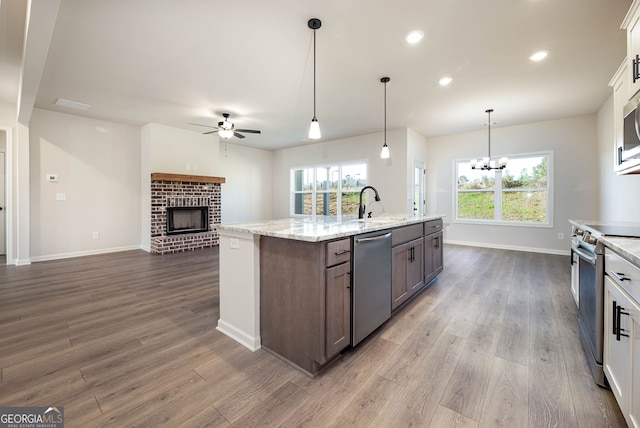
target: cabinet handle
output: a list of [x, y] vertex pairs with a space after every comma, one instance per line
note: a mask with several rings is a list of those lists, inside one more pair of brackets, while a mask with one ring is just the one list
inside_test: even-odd
[[620, 326], [621, 315], [629, 315], [629, 313], [627, 312], [623, 312], [621, 306], [617, 305], [616, 312], [616, 341], [620, 341], [620, 336], [629, 337], [629, 335], [621, 332], [625, 331], [627, 330], [622, 329]]
[[620, 165], [624, 162], [623, 157], [623, 147], [621, 146], [619, 147], [618, 148], [618, 153], [617, 164]]
[[616, 279], [621, 282], [627, 280], [627, 281], [631, 281], [631, 279], [627, 277], [626, 277], [624, 273], [615, 272], [611, 272], [615, 279]]
[[408, 255], [408, 261], [411, 262], [415, 261], [414, 252], [415, 247], [413, 246], [409, 248]]
[[350, 250], [344, 250], [340, 252], [334, 252], [335, 256], [340, 256], [346, 254], [350, 252]]
[[633, 83], [635, 83], [640, 77], [640, 56], [636, 54], [635, 59], [632, 60], [632, 73]]
[[439, 247], [439, 240], [440, 238], [438, 237], [436, 238], [435, 239], [435, 248], [438, 249]]
[[617, 315], [616, 317], [617, 311], [617, 303], [618, 302], [614, 301], [612, 303], [613, 308], [612, 306], [612, 335], [616, 335], [617, 323]]

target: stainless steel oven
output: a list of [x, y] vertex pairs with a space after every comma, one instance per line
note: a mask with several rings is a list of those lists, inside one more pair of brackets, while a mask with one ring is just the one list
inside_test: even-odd
[[591, 371], [597, 384], [604, 387], [608, 387], [608, 383], [603, 370], [604, 314], [604, 246], [601, 240], [603, 236], [615, 236], [640, 237], [640, 226], [621, 223], [604, 225], [592, 223], [588, 224], [572, 221], [572, 244], [571, 251], [572, 273], [572, 289], [577, 283], [578, 293], [578, 316], [580, 336]]
[[572, 262], [576, 254], [575, 263], [579, 264], [573, 273], [577, 273], [578, 293], [578, 320], [581, 340], [594, 378], [597, 384], [604, 387], [608, 387], [603, 368], [603, 335], [604, 324], [603, 320], [604, 312], [603, 300], [604, 296], [604, 253], [602, 244], [598, 242], [598, 236], [592, 232], [575, 226], [572, 235]]

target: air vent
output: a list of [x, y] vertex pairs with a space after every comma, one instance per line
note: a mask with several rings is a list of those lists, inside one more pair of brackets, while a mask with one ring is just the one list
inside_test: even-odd
[[56, 105], [69, 108], [85, 111], [90, 108], [90, 105], [65, 99], [61, 98], [58, 98], [55, 103]]

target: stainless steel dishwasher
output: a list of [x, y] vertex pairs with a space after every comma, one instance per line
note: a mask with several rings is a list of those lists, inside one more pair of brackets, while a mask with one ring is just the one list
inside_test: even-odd
[[353, 241], [352, 325], [352, 334], [351, 345], [355, 346], [388, 319], [391, 314], [391, 232], [387, 231], [373, 232], [354, 236]]

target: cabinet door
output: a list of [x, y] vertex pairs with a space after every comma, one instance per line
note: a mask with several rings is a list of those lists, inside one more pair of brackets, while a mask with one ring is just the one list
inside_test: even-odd
[[412, 295], [424, 285], [424, 243], [422, 238], [421, 238], [409, 243], [411, 245], [409, 262], [408, 267], [408, 278], [409, 294]]
[[640, 88], [640, 79], [634, 79], [634, 71], [638, 72], [638, 65], [634, 65], [634, 61], [636, 61], [638, 55], [640, 58], [640, 8], [632, 18], [627, 28], [627, 49], [628, 73], [627, 75], [629, 79], [627, 98], [628, 99], [632, 98]]
[[613, 90], [613, 98], [614, 110], [613, 114], [614, 126], [614, 140], [615, 144], [613, 148], [614, 150], [613, 156], [614, 162], [614, 171], [619, 171], [626, 167], [622, 161], [621, 157], [624, 140], [624, 122], [623, 111], [628, 100], [627, 96], [629, 91], [626, 84], [629, 80], [630, 76], [627, 72], [628, 68], [626, 60], [625, 60], [610, 83]]
[[630, 403], [629, 415], [627, 421], [631, 427], [640, 427], [640, 307], [632, 303], [629, 307], [631, 328], [630, 332], [632, 352], [631, 359], [631, 374], [630, 378], [631, 382]]
[[410, 245], [407, 243], [392, 248], [392, 310], [396, 309], [401, 304], [408, 299], [410, 291], [408, 277], [408, 261], [410, 254]]
[[336, 355], [350, 343], [350, 320], [351, 316], [350, 299], [351, 277], [349, 263], [345, 263], [326, 269], [326, 343], [325, 350], [327, 359]]
[[424, 249], [425, 259], [424, 267], [425, 277], [424, 282], [427, 283], [436, 277], [443, 269], [443, 259], [442, 232], [425, 236], [424, 241]]
[[[622, 336], [618, 337], [617, 332], [618, 328], [624, 329], [623, 334], [628, 334], [630, 327], [629, 316], [617, 316], [618, 306], [626, 313], [629, 307], [629, 302], [627, 298], [609, 276], [605, 276], [604, 325], [605, 330], [604, 347], [604, 370], [614, 395], [623, 414], [626, 414], [629, 406], [629, 387], [631, 346], [629, 337]], [[618, 318], [621, 324], [618, 325]]]

